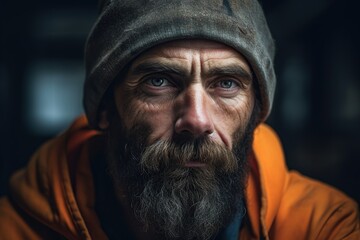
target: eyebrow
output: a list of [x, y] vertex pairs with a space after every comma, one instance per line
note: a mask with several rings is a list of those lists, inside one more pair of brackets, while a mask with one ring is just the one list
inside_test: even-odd
[[186, 70], [178, 66], [160, 63], [161, 62], [145, 62], [136, 66], [131, 72], [132, 74], [136, 75], [140, 75], [148, 73], [163, 73], [174, 74], [182, 76], [186, 76], [187, 75]]
[[216, 67], [212, 67], [207, 73], [207, 75], [212, 76], [216, 75], [218, 76], [220, 75], [237, 76], [245, 80], [248, 80], [250, 83], [253, 79], [253, 78], [252, 74], [245, 70], [244, 68], [237, 64], [234, 64], [230, 65]]

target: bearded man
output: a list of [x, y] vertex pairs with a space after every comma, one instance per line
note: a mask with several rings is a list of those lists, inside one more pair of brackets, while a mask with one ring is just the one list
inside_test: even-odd
[[360, 239], [358, 208], [355, 202], [335, 189], [286, 169], [280, 143], [274, 132], [263, 123], [270, 113], [275, 87], [275, 76], [273, 67], [274, 45], [260, 5], [254, 0], [223, 1], [209, 0], [185, 1], [173, 0], [169, 1], [109, 0], [101, 3], [101, 13], [88, 39], [86, 49], [86, 64], [87, 74], [84, 92], [85, 116], [81, 117], [64, 133], [47, 143], [36, 152], [26, 168], [16, 173], [10, 181], [10, 195], [0, 200], [0, 239], [242, 239]]

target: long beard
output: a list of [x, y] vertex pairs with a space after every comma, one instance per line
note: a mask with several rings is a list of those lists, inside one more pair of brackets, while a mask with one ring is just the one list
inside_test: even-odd
[[[115, 184], [126, 185], [135, 215], [145, 228], [145, 230], [150, 229], [166, 239], [210, 239], [214, 236], [231, 221], [236, 213], [244, 210], [243, 198], [248, 169], [246, 157], [252, 142], [253, 125], [249, 124], [245, 131], [238, 131], [234, 139], [235, 144], [232, 151], [213, 142], [206, 138], [192, 139], [181, 137], [167, 141], [160, 141], [148, 146], [146, 144], [146, 138], [149, 132], [149, 128], [141, 124], [135, 128], [127, 131], [122, 128], [118, 121], [109, 132], [108, 159], [109, 168]], [[185, 167], [185, 163], [195, 161], [204, 163], [205, 167], [193, 168]]]

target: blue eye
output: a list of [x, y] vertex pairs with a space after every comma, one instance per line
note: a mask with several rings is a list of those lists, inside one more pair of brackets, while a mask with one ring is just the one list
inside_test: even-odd
[[222, 88], [226, 88], [228, 89], [234, 87], [235, 83], [233, 80], [223, 80], [219, 82], [219, 86]]
[[154, 78], [150, 79], [150, 81], [151, 85], [156, 86], [162, 86], [164, 84], [165, 80], [161, 78]]
[[148, 84], [155, 87], [162, 87], [172, 85], [166, 78], [158, 77], [153, 77], [146, 80], [147, 84]]

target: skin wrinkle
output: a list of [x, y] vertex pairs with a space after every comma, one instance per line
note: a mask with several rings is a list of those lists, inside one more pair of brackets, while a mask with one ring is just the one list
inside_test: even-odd
[[[126, 127], [130, 127], [129, 123], [133, 122], [132, 123], [136, 122], [136, 119], [145, 119], [146, 117], [145, 112], [148, 111], [156, 112], [157, 111], [161, 111], [161, 110], [160, 106], [153, 105], [151, 102], [147, 102], [140, 99], [144, 99], [144, 98], [143, 94], [136, 90], [137, 86], [133, 88], [129, 88], [129, 84], [122, 83], [121, 85], [124, 89], [123, 94], [115, 96], [115, 102], [123, 102], [128, 103], [123, 105], [124, 107], [124, 112], [126, 116], [119, 112], [121, 118], [126, 119], [127, 117], [128, 121], [124, 122]], [[138, 98], [141, 100], [139, 101], [131, 101], [127, 100], [130, 98]]]
[[[132, 74], [131, 69], [126, 76], [129, 81], [125, 81], [122, 82], [121, 86], [127, 90], [122, 94], [118, 94], [121, 96], [126, 96], [119, 100], [114, 100], [117, 102], [126, 102], [131, 103], [124, 106], [125, 110], [124, 113], [128, 113], [136, 109], [142, 109], [142, 112], [138, 111], [130, 120], [125, 123], [128, 128], [133, 121], [134, 123], [134, 119], [146, 119], [146, 110], [150, 115], [154, 115], [155, 121], [159, 123], [160, 117], [157, 117], [157, 112], [167, 111], [170, 106], [174, 104], [173, 112], [175, 113], [177, 108], [184, 104], [180, 101], [176, 102], [171, 100], [173, 98], [167, 99], [167, 105], [157, 105], [151, 101], [150, 101], [142, 94], [138, 90], [140, 84]], [[232, 113], [237, 112], [236, 117], [242, 125], [247, 122], [248, 118], [244, 118], [243, 109], [236, 110], [235, 104], [228, 104], [239, 100], [235, 99], [222, 99], [217, 101], [212, 97], [212, 103], [217, 103], [220, 112], [215, 112], [214, 116], [218, 119], [221, 119], [224, 115], [230, 118]], [[226, 146], [230, 146], [231, 144], [224, 135], [223, 132], [226, 131], [226, 126], [218, 124], [214, 126], [222, 142], [224, 142]], [[182, 57], [174, 50], [169, 50], [165, 48], [165, 50], [159, 51], [149, 51], [149, 53], [154, 52], [156, 57], [161, 57], [160, 53], [164, 52], [167, 54], [174, 54], [176, 59], [184, 60], [187, 58]], [[244, 90], [246, 90], [246, 94], [240, 93], [237, 98], [248, 99], [248, 93], [252, 93], [252, 84], [250, 84], [249, 88]], [[245, 71], [249, 68], [245, 60], [240, 56], [240, 60], [244, 60], [244, 62], [239, 61], [237, 58], [231, 57], [231, 59], [236, 59]], [[213, 58], [220, 60], [220, 56], [216, 58], [212, 56], [212, 58], [205, 61], [210, 66], [217, 67], [210, 63]], [[151, 57], [146, 55], [139, 62], [143, 62], [143, 59], [154, 62]], [[214, 53], [226, 58], [227, 55], [218, 50]], [[245, 102], [245, 108], [251, 109], [253, 103]], [[136, 99], [137, 95], [143, 96], [136, 101], [131, 101], [131, 97]], [[174, 118], [167, 116], [165, 120], [172, 122]], [[165, 128], [159, 135], [165, 134], [167, 130]], [[214, 122], [215, 121], [214, 117], [210, 116], [210, 121]], [[161, 138], [156, 136], [153, 140], [158, 140]], [[210, 49], [214, 48], [218, 49], [217, 45], [216, 47], [209, 46]], [[188, 48], [182, 48], [181, 46], [180, 50], [185, 50]], [[139, 65], [133, 64], [132, 68]], [[134, 80], [138, 84], [133, 84]], [[160, 97], [159, 101], [164, 101]], [[228, 61], [227, 57], [224, 62]], [[189, 56], [188, 52], [185, 56]], [[171, 46], [174, 44], [168, 44]], [[204, 50], [200, 51], [204, 53]], [[163, 57], [159, 58], [163, 60]], [[125, 115], [120, 117], [126, 117]]]
[[180, 65], [167, 63], [166, 59], [164, 59], [163, 62], [158, 61], [153, 61], [149, 60], [147, 61], [143, 61], [136, 66], [132, 69], [130, 70], [132, 75], [136, 76], [148, 73], [155, 72], [165, 72], [170, 73], [175, 75], [189, 77], [186, 70]]
[[[175, 55], [174, 59], [180, 59], [184, 60], [184, 58], [180, 58], [179, 55], [180, 54], [174, 54], [175, 51], [174, 50], [170, 51], [166, 50], [162, 50], [158, 51], [154, 54], [155, 58], [161, 61], [164, 58], [160, 58], [158, 59], [159, 53], [160, 52], [164, 52], [166, 56], [166, 54], [173, 54]], [[224, 109], [225, 111], [230, 107], [223, 107], [224, 105], [218, 109]], [[191, 57], [193, 53], [193, 51], [189, 51], [191, 52], [184, 55], [188, 57], [190, 53]], [[219, 114], [215, 114], [215, 116], [220, 116], [224, 114], [224, 112], [220, 112]], [[143, 58], [149, 61], [150, 57], [148, 56], [146, 56]], [[141, 107], [139, 103], [139, 106], [133, 106], [132, 109], [135, 109], [135, 107]], [[214, 54], [217, 54], [221, 51], [217, 50]], [[138, 61], [141, 63], [144, 60], [142, 59]], [[180, 48], [180, 50], [184, 49], [188, 49], [186, 48]], [[149, 53], [155, 52], [150, 50]], [[223, 139], [223, 141], [227, 142], [226, 139]], [[251, 90], [247, 90], [247, 92], [251, 92]], [[218, 104], [222, 103], [220, 102], [222, 101], [218, 101]], [[218, 135], [222, 135], [220, 131]], [[198, 79], [194, 80], [197, 81], [201, 81]], [[231, 143], [227, 143], [228, 147], [230, 144]], [[242, 63], [242, 65], [246, 64], [246, 62], [244, 63]], [[167, 107], [165, 105], [163, 110]], [[132, 101], [130, 100], [126, 101], [128, 102]], [[177, 105], [181, 105], [181, 101], [180, 103]], [[217, 57], [216, 59], [221, 59]], [[222, 131], [223, 131], [223, 129], [219, 129]], [[224, 54], [220, 55], [223, 56], [224, 56]], [[130, 75], [132, 74], [128, 74], [128, 76]], [[232, 100], [228, 100], [228, 102], [230, 101]], [[218, 48], [217, 46], [214, 47]], [[172, 99], [170, 98], [171, 99], [166, 99], [168, 100]], [[209, 61], [211, 60], [206, 61], [209, 62]], [[187, 66], [187, 64], [184, 65]], [[193, 71], [192, 68], [191, 71]], [[156, 114], [155, 111], [154, 114]], [[230, 57], [233, 58], [235, 57]], [[228, 60], [227, 58], [226, 61]], [[239, 61], [238, 59], [237, 61]], [[183, 63], [182, 61], [181, 63]], [[135, 63], [134, 65], [136, 65]], [[203, 66], [202, 68], [204, 68]], [[249, 68], [248, 66], [247, 68]], [[237, 115], [239, 115], [238, 113]], [[171, 44], [170, 45], [171, 47]], [[211, 50], [211, 47], [210, 48]], [[131, 73], [131, 70], [130, 71]], [[145, 105], [146, 107], [146, 104]], [[175, 107], [176, 109], [176, 106]]]

